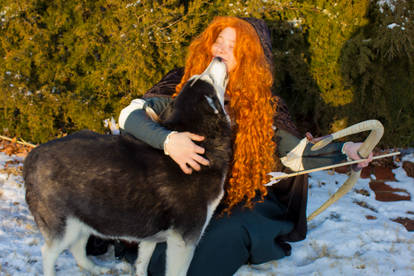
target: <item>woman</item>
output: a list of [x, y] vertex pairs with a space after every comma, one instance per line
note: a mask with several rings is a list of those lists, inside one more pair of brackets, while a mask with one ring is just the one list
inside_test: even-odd
[[[355, 143], [334, 143], [316, 152], [312, 152], [306, 138], [300, 141], [293, 135], [295, 131], [279, 98], [272, 95], [271, 88], [273, 83], [271, 47], [269, 34], [263, 21], [251, 18], [217, 17], [190, 45], [183, 75], [178, 85], [175, 81], [182, 71], [175, 71], [167, 76], [142, 99], [135, 100], [121, 112], [119, 122], [121, 129], [169, 155], [185, 173], [190, 174], [201, 169], [209, 163], [203, 156], [204, 149], [195, 143], [204, 139], [195, 133], [181, 132], [173, 132], [162, 127], [148, 118], [144, 110], [150, 108], [159, 115], [172, 98], [164, 96], [171, 93], [172, 87], [178, 94], [184, 83], [193, 75], [202, 73], [213, 57], [221, 57], [225, 62], [229, 76], [229, 80], [226, 92], [226, 109], [232, 121], [233, 137], [233, 161], [225, 189], [227, 194], [210, 223], [197, 248], [187, 275], [233, 275], [242, 264], [249, 263], [257, 264], [290, 255], [290, 246], [285, 242], [304, 239], [306, 235], [306, 215], [307, 181], [304, 176], [282, 181], [271, 188], [264, 186], [270, 179], [268, 173], [273, 171], [300, 170], [341, 161], [346, 158], [359, 159], [356, 151], [361, 144]], [[165, 244], [157, 247], [150, 264], [149, 271], [152, 275], [164, 275]], [[359, 166], [367, 166], [366, 162]]]

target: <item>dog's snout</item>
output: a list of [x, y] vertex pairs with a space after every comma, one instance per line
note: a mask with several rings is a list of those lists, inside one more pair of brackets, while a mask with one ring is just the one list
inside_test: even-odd
[[214, 58], [216, 59], [220, 62], [224, 61], [223, 60], [221, 57], [218, 56]]

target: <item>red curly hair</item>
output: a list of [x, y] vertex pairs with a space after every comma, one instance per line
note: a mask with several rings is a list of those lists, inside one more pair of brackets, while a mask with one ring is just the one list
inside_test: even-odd
[[273, 83], [273, 78], [270, 66], [266, 59], [260, 40], [253, 26], [246, 21], [235, 17], [216, 17], [205, 30], [190, 44], [185, 66], [185, 72], [180, 84], [176, 88], [177, 94], [181, 89], [186, 81], [193, 75], [202, 73], [211, 61], [213, 57], [211, 52], [212, 46], [221, 31], [229, 26], [236, 31], [236, 44], [234, 50], [234, 55], [238, 65], [230, 73], [226, 92], [230, 97], [229, 114], [235, 124], [233, 151], [233, 161], [227, 185], [225, 202], [227, 206], [226, 211], [230, 212], [231, 208], [243, 201], [245, 206], [252, 207], [254, 203], [254, 199], [259, 191], [262, 201], [267, 192], [265, 185], [270, 179], [269, 172], [276, 170], [274, 155], [276, 146], [272, 139], [274, 135], [273, 124], [273, 119], [276, 109], [276, 101], [271, 93], [271, 87]]

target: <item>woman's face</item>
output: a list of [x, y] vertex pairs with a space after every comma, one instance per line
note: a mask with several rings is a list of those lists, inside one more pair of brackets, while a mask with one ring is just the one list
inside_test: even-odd
[[234, 28], [228, 27], [220, 32], [216, 40], [212, 46], [211, 50], [213, 57], [221, 57], [226, 65], [228, 72], [232, 71], [235, 67], [237, 63], [233, 52], [236, 42], [236, 32]]

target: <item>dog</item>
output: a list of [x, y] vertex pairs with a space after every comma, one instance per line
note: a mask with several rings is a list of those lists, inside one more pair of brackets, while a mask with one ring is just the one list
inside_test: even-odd
[[200, 144], [205, 150], [205, 155], [210, 164], [189, 175], [183, 173], [178, 165], [162, 151], [154, 148], [127, 134], [115, 135], [103, 135], [86, 130], [42, 144], [30, 152], [24, 163], [24, 175], [27, 203], [37, 225], [45, 240], [42, 250], [44, 276], [55, 275], [54, 265], [60, 253], [66, 249], [70, 250], [79, 266], [95, 274], [107, 273], [110, 269], [97, 266], [87, 258], [85, 247], [89, 236], [94, 235], [99, 237], [139, 242], [138, 258], [134, 266], [136, 275], [147, 275], [147, 267], [157, 242], [167, 242], [166, 275], [186, 275], [195, 248], [224, 193], [223, 187], [231, 158], [231, 132], [229, 119], [224, 109], [224, 93], [227, 80], [226, 67], [220, 58], [214, 58], [205, 71], [200, 75], [192, 77], [184, 86], [181, 92], [160, 116], [160, 124], [168, 129], [178, 131], [189, 131], [206, 137]]

